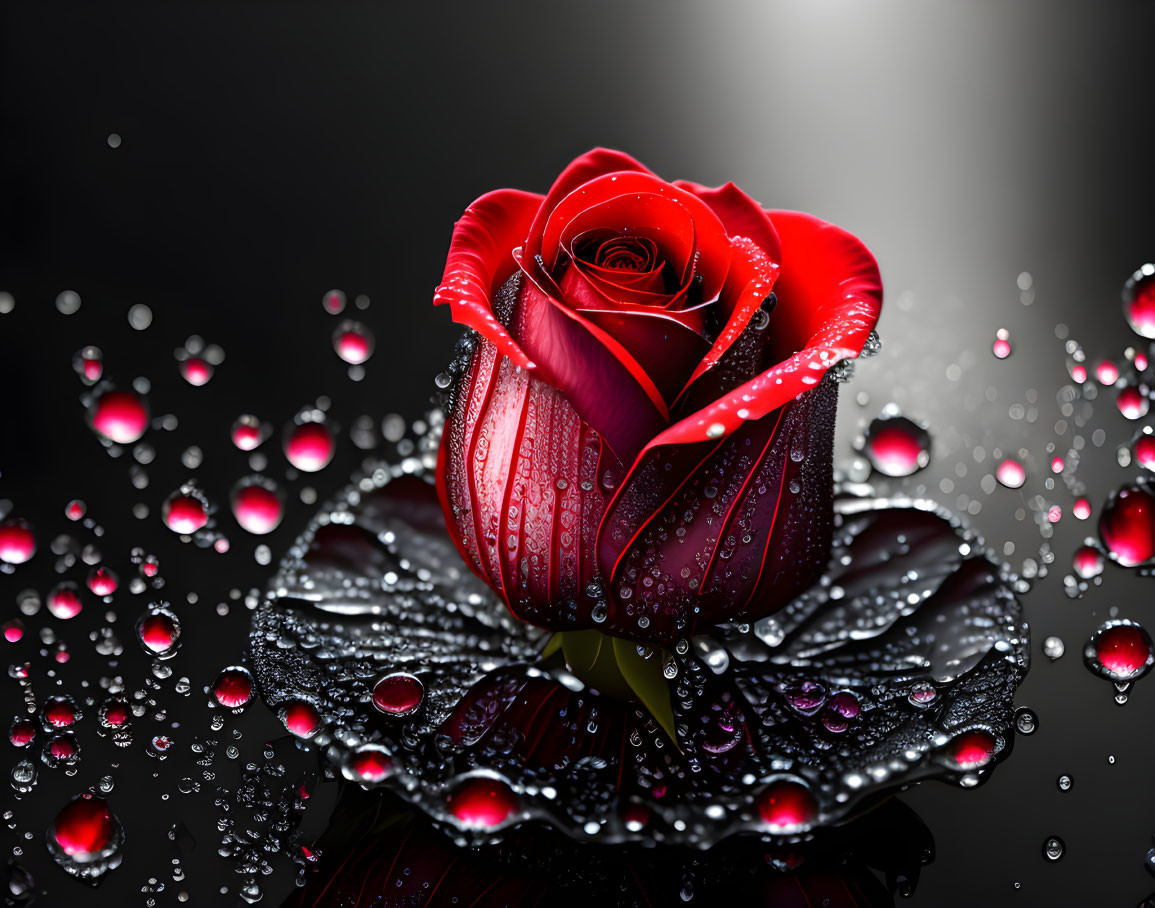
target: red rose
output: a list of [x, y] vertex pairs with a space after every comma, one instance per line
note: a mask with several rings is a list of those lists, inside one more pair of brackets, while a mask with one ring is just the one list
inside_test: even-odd
[[669, 643], [724, 620], [756, 619], [777, 610], [813, 580], [828, 555], [832, 526], [832, 448], [837, 385], [824, 377], [831, 366], [860, 354], [881, 308], [881, 283], [874, 258], [855, 236], [804, 213], [765, 210], [731, 183], [714, 190], [683, 181], [667, 183], [621, 152], [596, 149], [572, 162], [545, 196], [514, 190], [491, 191], [472, 204], [455, 227], [437, 303], [449, 303], [454, 320], [477, 331], [468, 358], [459, 361], [439, 458], [438, 487], [450, 532], [469, 565], [492, 585], [521, 619], [556, 630], [592, 628], [634, 640]]

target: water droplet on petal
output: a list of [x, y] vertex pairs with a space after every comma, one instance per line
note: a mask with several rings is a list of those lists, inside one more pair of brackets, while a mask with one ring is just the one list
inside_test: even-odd
[[957, 736], [947, 746], [951, 759], [959, 768], [967, 770], [974, 769], [984, 766], [993, 758], [997, 745], [997, 741], [991, 733], [982, 729], [972, 729]]
[[301, 738], [309, 738], [315, 735], [320, 729], [322, 724], [320, 714], [314, 706], [306, 701], [299, 700], [290, 702], [281, 709], [280, 714], [281, 720], [289, 732]]
[[384, 676], [373, 688], [373, 704], [380, 712], [393, 716], [404, 716], [413, 712], [421, 705], [424, 691], [420, 680], [414, 675], [402, 671]]

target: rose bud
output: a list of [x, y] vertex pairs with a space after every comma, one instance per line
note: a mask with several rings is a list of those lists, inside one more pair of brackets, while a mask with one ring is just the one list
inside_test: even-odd
[[715, 189], [663, 180], [623, 153], [597, 148], [570, 164], [545, 196], [514, 190], [491, 191], [473, 203], [456, 225], [436, 303], [450, 305], [454, 320], [474, 330], [451, 391], [438, 467], [438, 487], [449, 530], [467, 563], [501, 595], [518, 618], [559, 632], [591, 628], [642, 642], [669, 643], [722, 621], [756, 619], [780, 609], [816, 578], [828, 555], [832, 530], [832, 451], [837, 383], [825, 375], [836, 363], [859, 355], [880, 314], [882, 289], [875, 258], [856, 237], [805, 213], [766, 210], [731, 183]]

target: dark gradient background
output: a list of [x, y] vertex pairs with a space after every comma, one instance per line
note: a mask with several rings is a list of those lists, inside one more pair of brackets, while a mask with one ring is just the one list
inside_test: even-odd
[[[220, 499], [246, 466], [226, 440], [232, 418], [250, 409], [279, 425], [322, 393], [345, 428], [356, 415], [420, 414], [459, 331], [431, 303], [454, 220], [477, 194], [503, 185], [543, 191], [569, 159], [598, 143], [629, 151], [663, 176], [714, 184], [731, 179], [769, 206], [805, 209], [858, 233], [877, 254], [888, 293], [880, 328], [885, 348], [844, 392], [838, 459], [848, 462], [852, 436], [889, 399], [930, 423], [936, 442], [932, 467], [902, 487], [964, 511], [996, 547], [1012, 540], [1014, 568], [1041, 543], [1026, 502], [1036, 492], [1069, 510], [1071, 494], [1042, 490], [1047, 442], [1070, 447], [1053, 429], [1065, 373], [1061, 334], [1080, 339], [1091, 356], [1115, 356], [1136, 340], [1121, 318], [1117, 293], [1128, 273], [1155, 254], [1151, 49], [1155, 6], [1148, 4], [794, 2], [790, 3], [372, 4], [5, 4], [0, 7], [0, 289], [16, 297], [15, 312], [0, 316], [0, 494], [50, 534], [68, 498], [83, 497], [107, 532], [107, 557], [128, 578], [127, 547], [142, 544], [161, 555], [169, 598], [182, 606], [188, 642], [173, 666], [200, 690], [221, 666], [242, 657], [248, 612], [239, 601], [221, 618], [211, 604], [263, 584], [268, 571], [250, 557], [255, 541], [231, 533], [235, 550], [224, 558], [177, 543], [155, 516], [162, 497], [188, 475], [176, 454], [190, 443], [206, 450], [200, 478]], [[1155, 884], [1142, 867], [1155, 827], [1155, 752], [1151, 692], [1142, 681], [1123, 710], [1080, 664], [1081, 643], [1114, 605], [1121, 616], [1150, 621], [1150, 582], [1109, 567], [1105, 584], [1077, 602], [1061, 592], [1072, 549], [1091, 527], [1066, 517], [1055, 530], [1053, 570], [1024, 599], [1036, 662], [1019, 698], [1038, 712], [1041, 728], [977, 791], [928, 784], [903, 797], [932, 828], [938, 848], [911, 905], [1135, 905]], [[52, 904], [136, 904], [150, 876], [169, 881], [156, 903], [232, 904], [239, 878], [216, 854], [211, 784], [197, 797], [176, 794], [177, 765], [139, 760], [140, 741], [127, 753], [97, 741], [72, 780], [47, 770], [2, 837], [5, 857], [17, 846]], [[70, 355], [86, 342], [102, 347], [111, 376], [151, 378], [154, 412], [178, 412], [181, 422], [139, 493], [83, 426]], [[52, 809], [123, 761], [111, 802], [129, 830], [125, 864], [93, 893], [51, 866], [40, 837]], [[364, 382], [352, 383], [328, 345], [334, 324], [318, 303], [330, 286], [372, 298], [362, 317], [379, 342]], [[1124, 477], [1112, 449], [1131, 432], [1106, 399], [1092, 421], [1109, 439], [1084, 449], [1078, 475], [1095, 504]], [[1026, 448], [1033, 478], [1023, 493], [982, 494], [973, 447]], [[223, 346], [228, 357], [209, 386], [191, 390], [178, 378], [172, 352], [191, 333]], [[91, 607], [68, 635], [75, 658], [59, 674], [71, 693], [101, 667], [83, 636], [103, 612]], [[208, 730], [203, 697], [176, 698], [169, 682], [162, 695], [180, 747]], [[172, 883], [165, 830], [176, 813], [203, 832], [184, 860], [186, 880]], [[0, 577], [0, 609], [14, 615], [17, 590], [52, 585], [48, 554], [10, 578]], [[324, 497], [340, 486], [361, 456], [346, 439], [336, 462], [311, 482]], [[254, 708], [235, 726], [251, 748], [280, 727]], [[311, 509], [299, 503], [269, 543], [277, 557]], [[997, 327], [1011, 330], [1016, 353], [1001, 364], [988, 351]], [[1051, 665], [1038, 652], [1042, 637], [1055, 632], [1066, 640], [1067, 656]], [[144, 654], [127, 651], [121, 667], [131, 687], [148, 672]], [[132, 332], [125, 315], [134, 302], [152, 307], [153, 327]], [[52, 301], [66, 287], [82, 295], [81, 312], [64, 318]], [[269, 905], [291, 888], [291, 869], [263, 880]], [[1044, 837], [1063, 837], [1068, 855], [1053, 865], [1040, 856]], [[126, 629], [144, 604], [124, 592], [116, 608]], [[20, 708], [15, 681], [4, 682], [5, 715]], [[1035, 421], [1009, 415], [1018, 402], [1039, 409]], [[1024, 271], [1034, 280], [1025, 306], [1015, 280]], [[147, 521], [132, 518], [135, 501], [151, 505]], [[1060, 794], [1055, 777], [1072, 774], [1074, 789]]]

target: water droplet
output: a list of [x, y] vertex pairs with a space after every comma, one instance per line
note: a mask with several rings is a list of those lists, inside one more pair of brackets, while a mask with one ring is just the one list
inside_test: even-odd
[[1141, 626], [1128, 620], [1110, 620], [1099, 627], [1084, 649], [1084, 661], [1089, 670], [1115, 683], [1135, 681], [1145, 675], [1155, 660], [1153, 656], [1151, 638]]
[[72, 875], [88, 880], [94, 880], [120, 864], [119, 850], [124, 837], [119, 821], [110, 811], [105, 799], [86, 793], [75, 798], [58, 813], [47, 834], [48, 849], [60, 866]]
[[280, 710], [280, 718], [288, 731], [300, 738], [312, 738], [320, 729], [322, 724], [320, 714], [314, 706], [306, 701], [298, 700], [287, 704]]
[[147, 305], [141, 304], [134, 304], [128, 311], [128, 320], [131, 327], [136, 330], [141, 331], [145, 330], [151, 325], [153, 317], [152, 311]]
[[99, 381], [103, 374], [103, 358], [101, 350], [97, 347], [89, 345], [78, 351], [73, 358], [73, 367], [84, 384], [91, 385]]
[[19, 518], [8, 520], [0, 524], [0, 561], [13, 565], [23, 564], [33, 557], [36, 551], [36, 540], [31, 524], [24, 520]]
[[344, 293], [338, 289], [334, 289], [329, 291], [323, 296], [322, 301], [323, 308], [330, 314], [338, 314], [342, 312], [346, 305], [346, 297]]
[[116, 574], [108, 568], [98, 567], [89, 572], [86, 578], [86, 583], [91, 592], [100, 597], [110, 596], [118, 589], [118, 579]]
[[1141, 466], [1150, 471], [1155, 472], [1155, 434], [1142, 434], [1132, 445], [1132, 451], [1134, 458]]
[[80, 713], [75, 703], [70, 697], [62, 696], [56, 696], [47, 700], [42, 710], [42, 720], [46, 727], [61, 728], [66, 728], [73, 725], [80, 718]]
[[182, 377], [191, 385], [195, 387], [204, 386], [212, 377], [215, 371], [212, 365], [201, 357], [191, 356], [180, 361], [179, 368]]
[[1089, 501], [1085, 498], [1078, 498], [1075, 502], [1071, 511], [1078, 520], [1086, 520], [1090, 515], [1091, 510]]
[[1065, 652], [1065, 645], [1062, 639], [1056, 636], [1049, 636], [1044, 639], [1042, 646], [1043, 652], [1046, 657], [1052, 661], [1057, 660], [1063, 656]]
[[228, 666], [220, 672], [212, 688], [212, 694], [217, 703], [223, 707], [230, 709], [239, 709], [245, 706], [251, 701], [253, 694], [253, 681], [252, 676], [248, 669], [242, 666]]
[[1121, 414], [1126, 418], [1132, 420], [1143, 418], [1149, 411], [1150, 402], [1145, 388], [1129, 386], [1120, 390], [1116, 398], [1116, 404]]
[[371, 331], [366, 326], [359, 322], [348, 320], [342, 322], [334, 332], [332, 338], [334, 348], [340, 358], [351, 365], [360, 365], [369, 359], [374, 349], [374, 337]]
[[989, 732], [983, 729], [972, 729], [959, 735], [948, 744], [948, 751], [954, 763], [960, 768], [966, 770], [979, 768], [990, 762], [996, 750], [997, 742], [994, 736]]
[[231, 430], [231, 438], [235, 446], [241, 451], [252, 451], [265, 441], [270, 431], [268, 426], [261, 423], [256, 416], [244, 414], [235, 421]]
[[1123, 309], [1126, 319], [1132, 330], [1141, 336], [1150, 339], [1155, 339], [1155, 265], [1145, 264], [1134, 272], [1125, 284], [1122, 293]]
[[78, 311], [81, 305], [81, 298], [75, 291], [69, 290], [65, 290], [56, 297], [55, 304], [58, 311], [62, 314], [67, 315], [71, 315]]
[[1068, 791], [1072, 787], [1073, 781], [1070, 775], [1063, 774], [1058, 777], [1057, 782], [1057, 787], [1062, 791]]
[[999, 359], [1005, 359], [1010, 356], [1012, 349], [1009, 331], [1004, 328], [1000, 328], [996, 333], [996, 338], [992, 347], [992, 351], [995, 357]]
[[291, 428], [284, 443], [284, 450], [286, 457], [292, 465], [303, 472], [315, 472], [324, 468], [334, 456], [334, 442], [332, 434], [326, 425], [320, 422], [304, 422]]
[[71, 619], [81, 612], [82, 604], [79, 589], [76, 584], [69, 581], [65, 581], [57, 585], [48, 595], [46, 601], [47, 610], [55, 617], [64, 620]]
[[1045, 841], [1043, 845], [1043, 854], [1046, 859], [1050, 861], [1058, 861], [1064, 856], [1065, 846], [1061, 839], [1055, 836], [1050, 836]]
[[759, 818], [767, 831], [777, 833], [797, 831], [810, 825], [818, 814], [818, 805], [808, 787], [801, 782], [787, 779], [780, 779], [770, 783], [757, 795], [756, 802]]
[[1119, 488], [1103, 507], [1098, 526], [1099, 536], [1109, 555], [1116, 562], [1126, 567], [1131, 567], [1145, 563], [1155, 557], [1155, 497], [1144, 485], [1133, 485]]
[[164, 606], [154, 606], [139, 619], [136, 626], [138, 639], [145, 651], [150, 654], [162, 659], [170, 658], [178, 651], [181, 632], [180, 622], [174, 613]]
[[1026, 707], [1020, 707], [1015, 714], [1015, 722], [1016, 730], [1021, 734], [1027, 736], [1034, 734], [1038, 727], [1038, 721], [1037, 716], [1033, 711]]
[[258, 536], [270, 533], [280, 524], [283, 513], [282, 501], [276, 489], [268, 482], [263, 483], [256, 480], [244, 481], [232, 494], [231, 503], [234, 516], [238, 524], [248, 532]]
[[872, 421], [866, 433], [862, 451], [876, 471], [889, 477], [903, 477], [911, 475], [930, 464], [930, 435], [926, 428], [903, 416], [891, 415], [879, 417]]
[[416, 676], [403, 672], [397, 672], [384, 676], [374, 687], [372, 696], [374, 705], [380, 712], [393, 716], [405, 716], [415, 711], [422, 703], [424, 691], [423, 686]]
[[1026, 476], [1025, 468], [1017, 461], [1009, 458], [1002, 461], [996, 469], [996, 477], [1001, 484], [1008, 488], [1015, 489], [1019, 488], [1024, 484]]
[[446, 805], [450, 814], [465, 828], [490, 829], [504, 823], [518, 808], [517, 798], [507, 783], [500, 779], [486, 775], [466, 777], [456, 785], [449, 795]]
[[1101, 574], [1105, 563], [1104, 557], [1098, 549], [1090, 545], [1085, 545], [1077, 549], [1073, 557], [1073, 567], [1077, 575], [1083, 579], [1090, 579]]
[[205, 526], [208, 521], [208, 504], [199, 493], [186, 487], [170, 496], [162, 505], [162, 519], [169, 529], [181, 535], [191, 535]]
[[1098, 363], [1095, 368], [1095, 375], [1097, 380], [1105, 386], [1113, 386], [1118, 380], [1120, 374], [1116, 365], [1112, 362], [1108, 360], [1103, 360]]
[[365, 745], [352, 752], [348, 757], [343, 769], [343, 774], [352, 781], [374, 784], [383, 781], [391, 774], [393, 767], [393, 762], [387, 751], [379, 745]]
[[89, 410], [89, 423], [96, 432], [107, 440], [119, 444], [130, 444], [138, 440], [148, 428], [148, 412], [143, 400], [133, 392], [112, 390], [99, 396], [93, 403]]

